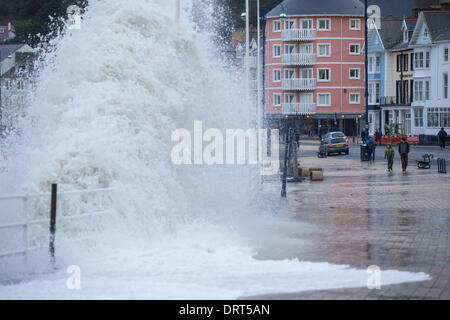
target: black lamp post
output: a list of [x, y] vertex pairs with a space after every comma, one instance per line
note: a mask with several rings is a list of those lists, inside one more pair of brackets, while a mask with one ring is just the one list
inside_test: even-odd
[[2, 113], [3, 109], [2, 102], [2, 65], [2, 52], [0, 48], [0, 140], [3, 136], [3, 127], [2, 123], [3, 123], [2, 119], [3, 115]]
[[368, 81], [368, 45], [369, 47], [368, 38], [368, 25], [367, 27], [368, 21], [368, 0], [365, 0], [365, 135], [367, 139], [369, 135], [369, 108], [368, 106], [369, 102]]

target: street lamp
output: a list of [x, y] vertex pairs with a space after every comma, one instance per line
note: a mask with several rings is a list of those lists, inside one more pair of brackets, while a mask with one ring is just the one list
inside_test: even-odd
[[369, 1], [365, 0], [365, 134], [366, 138], [368, 138], [369, 132], [369, 113], [368, 104], [369, 100], [368, 83], [368, 32], [368, 28], [367, 24], [368, 20], [368, 2]]
[[0, 47], [0, 140], [3, 136], [3, 127], [2, 122], [3, 124], [2, 117], [3, 117], [2, 110], [2, 52]]

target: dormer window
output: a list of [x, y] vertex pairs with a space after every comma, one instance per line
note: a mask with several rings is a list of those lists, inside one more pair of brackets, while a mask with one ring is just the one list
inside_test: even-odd
[[406, 29], [403, 33], [403, 42], [408, 42], [409, 40], [409, 34], [407, 30]]

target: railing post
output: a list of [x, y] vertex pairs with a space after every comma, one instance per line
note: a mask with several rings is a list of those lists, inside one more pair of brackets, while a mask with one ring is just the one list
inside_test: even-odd
[[49, 247], [51, 262], [54, 263], [55, 261], [55, 244], [56, 222], [57, 200], [57, 184], [52, 184], [51, 196], [50, 227], [50, 232]]

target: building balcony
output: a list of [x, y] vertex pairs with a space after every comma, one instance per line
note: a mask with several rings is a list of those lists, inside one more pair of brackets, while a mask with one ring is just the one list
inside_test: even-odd
[[282, 114], [285, 115], [311, 115], [316, 113], [316, 104], [312, 103], [283, 103], [282, 106]]
[[285, 41], [312, 41], [316, 40], [316, 29], [284, 29], [286, 30], [282, 30], [282, 40]]
[[300, 53], [302, 54], [283, 54], [282, 57], [282, 64], [286, 66], [312, 66], [316, 64], [316, 58], [315, 54], [306, 54]]
[[380, 100], [380, 106], [411, 106], [411, 102], [412, 102], [409, 96], [407, 97], [399, 97], [393, 96], [395, 97], [381, 97]]
[[284, 90], [288, 90], [293, 91], [291, 90], [300, 91], [308, 91], [315, 90], [316, 88], [316, 79], [312, 78], [301, 78], [297, 79], [293, 78], [295, 79], [283, 79], [282, 82], [282, 89]]

